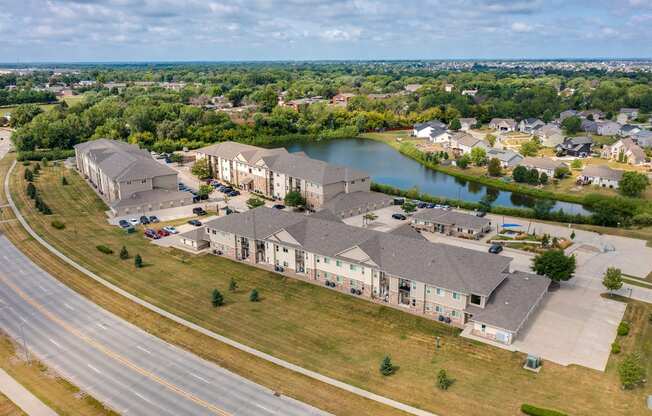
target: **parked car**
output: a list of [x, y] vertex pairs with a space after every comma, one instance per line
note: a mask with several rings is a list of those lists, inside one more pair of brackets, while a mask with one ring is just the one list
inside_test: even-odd
[[141, 216], [139, 221], [140, 221], [141, 224], [145, 225], [150, 223], [149, 218], [146, 216]]
[[170, 235], [171, 234], [167, 231], [163, 229], [161, 229], [157, 231], [157, 234], [161, 237], [166, 237]]
[[451, 206], [447, 205], [442, 205], [442, 209], [446, 210], [450, 210], [452, 209]]
[[234, 197], [240, 195], [240, 192], [236, 190], [233, 190], [227, 194], [230, 197]]
[[140, 221], [136, 218], [132, 218], [128, 220], [130, 224], [134, 226], [140, 224]]
[[193, 214], [201, 216], [206, 215], [207, 213], [203, 208], [199, 207], [196, 207], [192, 209]]
[[399, 213], [396, 213], [392, 215], [392, 218], [398, 220], [405, 220], [408, 218], [404, 215]]
[[119, 221], [119, 226], [122, 228], [127, 228], [131, 226], [131, 224], [127, 221], [123, 219]]
[[424, 202], [420, 202], [417, 204], [417, 208], [422, 209], [427, 208], [428, 204]]
[[147, 229], [144, 231], [144, 235], [149, 238], [154, 239], [159, 239], [161, 238], [154, 229]]
[[210, 184], [213, 188], [217, 188], [221, 186], [221, 183], [215, 180], [212, 180], [210, 183]]
[[481, 211], [477, 211], [476, 214], [477, 217], [485, 217], [486, 215], [486, 211], [485, 211], [479, 210]]
[[202, 225], [201, 221], [197, 220], [190, 220], [189, 219], [188, 224], [198, 227]]
[[488, 252], [493, 254], [497, 254], [504, 250], [503, 249], [502, 245], [498, 244], [492, 244], [489, 249]]
[[227, 193], [233, 191], [233, 188], [229, 186], [221, 186], [219, 189], [219, 191], [223, 193]]
[[272, 208], [279, 210], [281, 210], [285, 209], [285, 205], [279, 204], [274, 204]]
[[405, 198], [394, 198], [393, 201], [393, 205], [403, 205], [405, 201]]
[[166, 226], [162, 228], [170, 234], [177, 234], [179, 233], [177, 229], [176, 231], [176, 228], [172, 226]]
[[156, 216], [149, 216], [149, 219], [150, 223], [159, 223], [160, 221], [158, 217]]
[[434, 203], [429, 203], [426, 208], [431, 209], [435, 208], [436, 204]]

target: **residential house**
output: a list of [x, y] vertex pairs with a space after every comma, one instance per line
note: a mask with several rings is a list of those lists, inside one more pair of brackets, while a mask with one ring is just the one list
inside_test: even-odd
[[314, 104], [321, 103], [326, 103], [329, 101], [320, 96], [315, 96], [315, 97], [296, 99], [281, 103], [280, 105], [283, 106], [292, 108], [297, 111], [301, 111], [310, 106]]
[[443, 129], [447, 129], [447, 125], [438, 120], [432, 120], [427, 122], [422, 123], [418, 123], [413, 126], [413, 136], [421, 138], [429, 138], [433, 128]]
[[430, 129], [430, 134], [428, 138], [432, 143], [444, 144], [448, 144], [450, 140], [450, 134], [446, 128], [434, 127]]
[[525, 167], [529, 169], [536, 169], [540, 173], [546, 173], [550, 178], [554, 177], [555, 171], [560, 168], [568, 168], [567, 164], [561, 161], [545, 157], [526, 157], [518, 164]]
[[528, 118], [520, 121], [518, 125], [518, 130], [525, 133], [532, 134], [539, 128], [544, 126], [546, 124], [542, 120], [535, 118]]
[[652, 148], [652, 131], [646, 130], [641, 130], [640, 132], [636, 133], [633, 137], [634, 140], [640, 147], [645, 148]]
[[199, 251], [209, 247], [209, 242], [205, 238], [205, 228], [194, 228], [189, 231], [179, 234], [179, 239], [181, 244], [185, 247], [189, 247], [195, 251]]
[[346, 218], [367, 213], [373, 211], [389, 206], [393, 205], [394, 198], [386, 194], [376, 192], [358, 191], [357, 192], [343, 193], [338, 194], [324, 203], [320, 212], [325, 211], [331, 212], [339, 218]]
[[509, 149], [503, 149], [491, 148], [487, 150], [487, 157], [490, 159], [495, 158], [499, 160], [502, 168], [512, 168], [519, 165], [523, 159], [523, 156]]
[[502, 118], [494, 118], [489, 122], [489, 127], [500, 132], [508, 132], [515, 131], [517, 127], [517, 124], [515, 120], [510, 118], [506, 119]]
[[445, 92], [449, 93], [453, 91], [454, 89], [454, 85], [449, 83], [445, 83], [447, 84], [444, 84], [444, 88]]
[[410, 93], [414, 93], [419, 90], [422, 86], [421, 84], [409, 84], [404, 87], [404, 90]]
[[477, 94], [478, 93], [478, 89], [465, 89], [467, 90], [463, 90], [461, 94], [464, 96], [468, 96], [475, 97]]
[[539, 137], [543, 146], [548, 147], [554, 147], [562, 143], [564, 139], [564, 135], [562, 129], [557, 125], [552, 123], [548, 123], [540, 127], [533, 132], [535, 136]]
[[604, 136], [611, 136], [619, 134], [622, 126], [621, 124], [616, 122], [610, 121], [605, 121], [601, 122], [597, 122], [597, 134]]
[[460, 118], [459, 120], [461, 125], [461, 129], [460, 130], [464, 131], [468, 131], [472, 129], [477, 123], [477, 119], [475, 118]]
[[579, 178], [580, 183], [587, 185], [591, 184], [595, 186], [611, 188], [618, 188], [620, 180], [622, 179], [623, 171], [621, 170], [616, 170], [612, 169], [606, 165], [590, 165], [584, 168]]
[[370, 178], [367, 173], [309, 158], [304, 153], [289, 153], [283, 148], [267, 149], [234, 142], [222, 142], [196, 150], [197, 159], [207, 159], [214, 178], [245, 190], [254, 192], [268, 198], [283, 200], [290, 191], [298, 191], [306, 199], [307, 207], [314, 210], [322, 207], [325, 203], [339, 194], [370, 190]]
[[639, 110], [635, 108], [621, 108], [618, 115], [617, 114], [617, 119], [618, 123], [625, 124], [628, 122], [637, 118], [639, 113]]
[[579, 116], [584, 119], [592, 119], [592, 121], [599, 121], [603, 120], [605, 116], [604, 112], [601, 111], [596, 109], [591, 109], [593, 110], [586, 110], [579, 112]]
[[646, 163], [646, 155], [642, 148], [635, 143], [632, 138], [623, 138], [611, 145], [604, 146], [601, 152], [601, 156], [605, 158], [635, 165], [640, 165]]
[[339, 93], [332, 97], [331, 103], [333, 104], [333, 105], [346, 107], [351, 99], [357, 95], [353, 93]]
[[452, 134], [450, 138], [450, 147], [455, 151], [462, 154], [466, 154], [470, 153], [472, 149], [476, 147], [480, 147], [486, 150], [490, 148], [489, 143], [477, 138], [470, 134], [463, 132], [457, 132]]
[[96, 190], [109, 206], [112, 215], [119, 216], [144, 213], [163, 209], [191, 204], [193, 200], [192, 194], [178, 191], [177, 172], [152, 158], [148, 151], [137, 146], [120, 141], [104, 139], [99, 139], [74, 145], [76, 166], [78, 170]]
[[556, 150], [557, 154], [561, 156], [588, 157], [591, 153], [591, 148], [593, 144], [593, 139], [589, 137], [585, 136], [566, 138], [560, 145], [556, 146]]
[[641, 128], [635, 125], [628, 124], [624, 124], [621, 128], [619, 132], [619, 135], [623, 137], [631, 137], [635, 135], [637, 133], [641, 131]]
[[469, 326], [474, 334], [505, 344], [511, 344], [547, 292], [550, 280], [541, 276], [510, 271], [511, 259], [451, 245], [428, 242], [415, 234], [389, 233], [347, 225], [339, 221], [260, 207], [246, 212], [217, 218], [206, 223], [205, 236], [213, 253], [269, 270], [273, 268], [295, 277], [377, 303], [460, 327]]
[[579, 116], [579, 112], [575, 110], [566, 110], [561, 112], [559, 118], [560, 122], [564, 121], [567, 118], [572, 117]]
[[491, 223], [489, 219], [485, 217], [479, 217], [472, 215], [455, 211], [435, 208], [422, 210], [413, 215], [411, 222], [414, 228], [418, 230], [424, 230], [433, 233], [441, 233], [446, 235], [472, 239], [479, 239], [486, 233], [491, 232]]

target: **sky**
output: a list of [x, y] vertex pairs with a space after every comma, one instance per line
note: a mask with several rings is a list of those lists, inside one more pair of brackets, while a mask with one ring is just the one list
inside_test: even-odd
[[369, 0], [0, 0], [3, 12], [0, 16], [0, 62], [191, 61], [381, 59], [501, 59], [625, 57], [651, 58], [652, 52], [652, 0], [405, 0], [391, 1]]

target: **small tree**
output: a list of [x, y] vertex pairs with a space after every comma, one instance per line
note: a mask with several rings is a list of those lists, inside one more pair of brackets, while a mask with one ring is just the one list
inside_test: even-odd
[[203, 158], [196, 161], [191, 169], [192, 174], [196, 176], [202, 180], [206, 179], [210, 177], [210, 169], [207, 158]]
[[141, 254], [137, 254], [134, 259], [134, 264], [136, 268], [142, 268], [143, 266], [143, 261], [141, 256], [139, 255]]
[[36, 174], [38, 174], [39, 173], [41, 169], [41, 165], [37, 162], [34, 167], [33, 173]]
[[562, 122], [562, 126], [569, 135], [572, 135], [578, 133], [581, 129], [581, 119], [577, 116], [566, 117]]
[[379, 216], [372, 212], [371, 212], [364, 214], [362, 218], [363, 220], [363, 226], [365, 226], [369, 224], [371, 222], [375, 221], [378, 217]]
[[36, 188], [32, 182], [29, 182], [27, 186], [26, 191], [27, 195], [32, 199], [34, 199], [36, 196], [37, 192]]
[[626, 196], [635, 197], [640, 197], [640, 196], [649, 184], [649, 181], [646, 175], [644, 174], [632, 171], [627, 171], [623, 173], [623, 174], [619, 184], [619, 188], [622, 194]]
[[67, 186], [68, 184], [67, 178], [64, 176], [63, 175], [61, 179], [61, 183], [63, 186]]
[[537, 155], [540, 149], [540, 145], [538, 140], [534, 138], [533, 138], [528, 141], [523, 143], [520, 147], [519, 152], [524, 156], [528, 156], [533, 157]]
[[229, 291], [234, 292], [237, 290], [238, 286], [238, 285], [235, 279], [233, 278], [231, 278], [229, 282]]
[[574, 159], [571, 163], [571, 168], [574, 169], [581, 169], [582, 167], [582, 163], [581, 159]]
[[622, 277], [622, 273], [620, 269], [613, 267], [609, 267], [606, 271], [603, 276], [602, 284], [610, 293], [610, 295], [613, 295], [613, 291], [619, 290], [623, 284]]
[[28, 168], [26, 168], [24, 174], [24, 178], [29, 182], [33, 182], [34, 178], [34, 173]]
[[251, 293], [250, 291], [249, 300], [252, 302], [257, 302], [260, 300], [259, 295], [259, 291], [258, 293], [257, 289], [252, 289]]
[[554, 177], [558, 179], [562, 179], [569, 175], [570, 174], [570, 170], [565, 166], [560, 166], [554, 170]]
[[542, 246], [547, 248], [549, 246], [550, 242], [549, 236], [548, 234], [544, 234], [542, 238], [541, 243]]
[[199, 187], [197, 194], [200, 198], [201, 199], [207, 199], [211, 192], [213, 192], [214, 188], [213, 187], [209, 185], [204, 184]]
[[542, 172], [539, 177], [539, 180], [540, 184], [547, 184], [549, 179], [547, 174], [544, 172]]
[[120, 259], [125, 260], [129, 258], [129, 254], [127, 249], [126, 246], [123, 245], [120, 251], [119, 256]]
[[574, 239], [576, 236], [575, 231], [573, 230], [570, 235], [570, 239], [573, 240], [574, 240]]
[[497, 177], [502, 176], [502, 168], [500, 162], [500, 160], [496, 158], [491, 158], [488, 164], [487, 170], [489, 175], [492, 176]]
[[453, 384], [454, 380], [448, 377], [446, 371], [442, 368], [438, 373], [437, 377], [437, 381], [438, 387], [442, 390], [446, 390]]
[[465, 154], [458, 159], [456, 161], [456, 165], [462, 169], [466, 169], [468, 166], [470, 162], [470, 158], [469, 156]]
[[265, 202], [261, 199], [257, 197], [253, 196], [252, 197], [248, 199], [246, 203], [249, 208], [252, 209], [265, 205]]
[[220, 293], [218, 289], [214, 289], [212, 293], [212, 297], [211, 302], [214, 307], [217, 307], [223, 305], [224, 301], [223, 295]]
[[539, 183], [539, 173], [537, 169], [535, 167], [527, 171], [526, 179], [527, 183], [534, 185], [540, 184]]
[[497, 139], [495, 135], [487, 133], [485, 137], [485, 141], [486, 141], [491, 145], [489, 146], [494, 147], [495, 144]]
[[641, 363], [640, 355], [637, 353], [631, 353], [624, 358], [618, 366], [618, 370], [622, 387], [625, 389], [632, 389], [644, 383], [645, 383], [646, 373], [645, 367]]
[[512, 173], [512, 176], [515, 182], [517, 182], [522, 183], [527, 181], [528, 171], [526, 167], [521, 165], [520, 165], [516, 167], [515, 167]]
[[393, 364], [392, 363], [390, 356], [385, 356], [381, 362], [379, 370], [380, 372], [383, 376], [388, 376], [394, 373], [395, 372], [395, 368]]
[[460, 120], [458, 118], [454, 118], [450, 123], [449, 128], [451, 129], [449, 130], [457, 131], [461, 129], [462, 128]]
[[45, 156], [44, 158], [42, 158], [41, 162], [43, 166], [43, 167], [47, 167], [48, 165], [48, 160]]
[[483, 148], [478, 146], [472, 148], [470, 154], [471, 159], [476, 166], [481, 166], [485, 164], [486, 164], [487, 159], [486, 150]]
[[306, 202], [305, 198], [301, 195], [299, 191], [292, 191], [288, 193], [287, 193], [284, 199], [285, 204], [292, 207], [298, 207], [305, 206]]
[[409, 213], [415, 212], [417, 207], [416, 206], [414, 203], [405, 201], [407, 202], [405, 202], [403, 203], [402, 208], [404, 212]]
[[572, 278], [576, 268], [576, 260], [574, 256], [566, 256], [562, 250], [550, 250], [537, 255], [533, 260], [533, 263], [531, 267], [537, 274], [546, 276], [554, 282], [566, 281]]

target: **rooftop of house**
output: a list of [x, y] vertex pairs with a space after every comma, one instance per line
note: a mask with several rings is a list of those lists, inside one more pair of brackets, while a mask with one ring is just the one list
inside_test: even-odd
[[205, 240], [206, 234], [206, 228], [204, 227], [195, 227], [189, 231], [179, 234], [179, 237], [182, 238], [196, 242], [203, 241]]
[[425, 122], [421, 123], [417, 123], [413, 126], [415, 130], [419, 131], [428, 127], [435, 128], [435, 127], [440, 128], [447, 128], [446, 124], [438, 120], [432, 120]]
[[463, 145], [463, 146], [472, 147], [479, 143], [484, 141], [468, 133], [464, 132], [458, 132], [453, 134], [452, 140], [456, 142], [458, 146]]
[[366, 207], [371, 206], [375, 206], [379, 207], [388, 205], [393, 201], [393, 197], [378, 192], [356, 191], [358, 192], [343, 193], [343, 192], [336, 195], [323, 204], [323, 208], [331, 211], [336, 214], [346, 212], [354, 211], [360, 208], [366, 212]]
[[503, 149], [491, 148], [486, 151], [488, 158], [496, 158], [503, 162], [509, 162], [517, 158], [523, 158], [523, 156], [516, 152], [510, 149]]
[[167, 189], [153, 189], [134, 193], [128, 197], [113, 202], [109, 205], [113, 209], [127, 208], [134, 206], [140, 206], [144, 204], [153, 204], [171, 202], [187, 199], [192, 200], [192, 194], [187, 192], [166, 190]]
[[489, 124], [491, 125], [498, 124], [505, 124], [512, 125], [512, 126], [516, 124], [516, 122], [514, 119], [510, 118], [495, 118], [491, 119]]
[[[256, 239], [267, 239], [282, 231], [288, 234], [304, 250], [317, 254], [365, 264], [370, 267], [376, 267], [392, 275], [418, 281], [456, 291], [488, 296], [505, 278], [511, 259], [477, 251], [374, 230], [351, 226], [300, 214], [260, 207], [246, 212], [217, 218], [206, 223], [208, 229], [214, 229]], [[350, 250], [360, 250], [367, 256], [366, 260], [360, 261], [346, 256]], [[290, 246], [294, 243], [284, 242]]]
[[525, 157], [519, 164], [528, 167], [543, 169], [548, 169], [553, 170], [563, 166], [568, 166], [563, 162], [558, 160], [554, 160], [550, 158], [542, 157]]
[[623, 170], [617, 170], [613, 169], [606, 165], [589, 165], [582, 170], [582, 176], [589, 177], [593, 177], [613, 180], [620, 181], [623, 174]]
[[580, 145], [593, 144], [593, 140], [591, 137], [585, 136], [580, 136], [576, 137], [570, 137], [566, 138], [563, 142], [564, 146], [570, 146], [572, 147]]
[[160, 176], [172, 175], [176, 175], [177, 172], [169, 167], [162, 164], [153, 159], [148, 151], [137, 146], [122, 141], [103, 139], [99, 139], [82, 143], [76, 145], [75, 149], [79, 155], [85, 155], [94, 162], [99, 169], [112, 180], [119, 182], [134, 180], [148, 179]]

